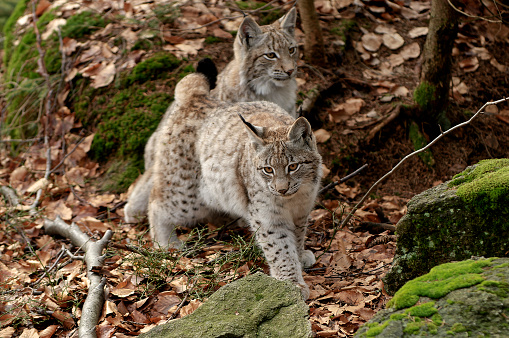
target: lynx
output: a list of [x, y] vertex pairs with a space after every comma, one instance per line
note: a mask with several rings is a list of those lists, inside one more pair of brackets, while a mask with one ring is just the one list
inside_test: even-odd
[[297, 117], [295, 108], [297, 85], [295, 78], [297, 71], [298, 47], [294, 36], [296, 21], [296, 9], [292, 8], [287, 14], [272, 24], [260, 27], [251, 17], [247, 16], [240, 25], [234, 44], [234, 58], [219, 75], [217, 86], [212, 92], [212, 96], [224, 101], [236, 102], [249, 101], [269, 101], [277, 104], [293, 116]]
[[[321, 157], [317, 150], [316, 141], [308, 121], [302, 117], [295, 120], [276, 104], [268, 102], [258, 102], [226, 103], [210, 97], [208, 80], [202, 73], [194, 73], [181, 80], [176, 87], [174, 109], [162, 126], [155, 147], [154, 163], [149, 169], [151, 184], [139, 184], [146, 189], [150, 189], [148, 209], [150, 232], [154, 242], [161, 246], [181, 247], [182, 243], [175, 235], [175, 225], [192, 226], [199, 222], [212, 221], [225, 215], [232, 217], [242, 217], [251, 229], [269, 264], [271, 276], [296, 283], [301, 288], [304, 299], [309, 296], [309, 290], [303, 279], [301, 269], [312, 265], [315, 261], [313, 254], [304, 248], [307, 218], [315, 202], [321, 179]], [[129, 203], [138, 203], [137, 199], [148, 195], [144, 192], [137, 195], [132, 195]]]
[[[297, 83], [295, 79], [298, 54], [294, 33], [296, 21], [296, 11], [293, 7], [286, 15], [270, 25], [260, 27], [251, 17], [247, 16], [240, 25], [238, 33], [234, 43], [234, 58], [218, 77], [218, 84], [215, 90], [215, 77], [211, 79], [212, 96], [220, 100], [232, 102], [264, 100], [274, 102], [284, 109], [293, 116], [297, 117], [295, 108]], [[138, 195], [145, 192], [144, 198], [139, 198], [134, 201], [130, 198], [125, 208], [126, 222], [131, 223], [137, 222], [147, 215], [149, 191], [142, 186], [152, 184], [151, 167], [154, 161], [156, 140], [159, 134], [160, 129], [174, 109], [174, 103], [168, 109], [160, 124], [147, 143], [144, 156], [145, 166], [145, 172], [135, 185], [132, 194]]]

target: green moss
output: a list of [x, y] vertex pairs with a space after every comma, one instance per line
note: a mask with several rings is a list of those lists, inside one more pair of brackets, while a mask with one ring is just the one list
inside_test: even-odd
[[342, 20], [337, 22], [335, 26], [330, 30], [331, 33], [340, 37], [342, 41], [347, 42], [352, 31], [357, 25], [355, 21], [351, 20]]
[[433, 302], [428, 302], [423, 304], [414, 306], [406, 310], [405, 313], [406, 313], [412, 316], [419, 317], [430, 317], [434, 314], [438, 312], [438, 311], [434, 306], [435, 302], [431, 301]]
[[143, 83], [149, 80], [162, 79], [170, 77], [170, 72], [180, 65], [181, 61], [172, 54], [164, 52], [161, 52], [156, 54], [152, 57], [139, 63], [139, 64], [134, 67], [131, 73], [126, 80], [126, 85], [131, 85], [136, 82]]
[[491, 259], [476, 261], [470, 260], [454, 263], [448, 263], [432, 268], [428, 274], [419, 277], [406, 283], [395, 295], [388, 304], [388, 306], [398, 309], [406, 308], [415, 305], [421, 296], [437, 299], [442, 297], [454, 290], [461, 288], [467, 287], [481, 283], [485, 279], [479, 274], [483, 272], [483, 267], [490, 265]]
[[478, 285], [477, 287], [479, 290], [494, 294], [501, 298], [507, 298], [509, 293], [509, 283], [491, 280], [487, 280]]
[[26, 9], [27, 3], [31, 0], [19, 0], [16, 5], [12, 13], [5, 23], [3, 27], [4, 41], [4, 49], [5, 53], [4, 58], [4, 65], [8, 63], [11, 58], [12, 49], [14, 46], [14, 32], [17, 20], [23, 15]]
[[443, 320], [442, 316], [438, 313], [435, 313], [431, 318], [434, 324], [438, 326], [442, 325], [443, 321]]
[[464, 325], [460, 323], [456, 323], [452, 326], [451, 330], [453, 333], [457, 333], [466, 332], [467, 330], [464, 326]]
[[430, 333], [434, 335], [436, 335], [438, 333], [438, 329], [437, 325], [436, 325], [433, 323], [427, 323], [427, 328]]
[[404, 333], [413, 334], [419, 331], [424, 325], [425, 327], [425, 323], [421, 321], [421, 322], [409, 322], [403, 330]]
[[431, 111], [433, 107], [432, 108], [432, 103], [434, 99], [436, 88], [430, 84], [426, 82], [421, 82], [415, 90], [414, 93], [414, 99], [417, 104], [422, 111]]
[[84, 11], [79, 13], [68, 18], [66, 25], [62, 27], [61, 31], [63, 37], [68, 37], [76, 39], [81, 38], [92, 33], [100, 28], [105, 27], [109, 20], [98, 14], [93, 12], [88, 11]]
[[494, 210], [504, 213], [509, 213], [509, 159], [502, 159], [484, 160], [479, 162], [474, 169], [469, 169], [455, 176], [449, 184], [450, 187], [458, 186], [456, 193], [467, 203], [475, 208], [478, 213], [485, 214]]
[[382, 324], [381, 325], [377, 323], [373, 326], [366, 332], [366, 336], [369, 337], [374, 337], [378, 335], [383, 332], [383, 331], [389, 324], [392, 320], [393, 319], [389, 319]]
[[205, 43], [208, 44], [212, 44], [220, 42], [221, 42], [225, 41], [221, 38], [213, 36], [207, 36], [205, 39]]
[[408, 315], [407, 314], [399, 313], [395, 313], [390, 316], [390, 319], [397, 320], [401, 320], [405, 318], [408, 318]]
[[[419, 127], [415, 122], [411, 122], [409, 129], [409, 137], [413, 144], [414, 150], [418, 150], [424, 148], [428, 143], [424, 135], [420, 132]], [[429, 148], [426, 150], [418, 154], [418, 155], [428, 167], [433, 167], [435, 163], [433, 156]]]

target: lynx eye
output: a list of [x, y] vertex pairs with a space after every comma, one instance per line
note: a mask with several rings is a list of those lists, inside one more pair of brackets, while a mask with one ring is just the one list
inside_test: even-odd
[[277, 58], [277, 54], [273, 52], [269, 52], [271, 53], [267, 53], [263, 55], [268, 59], [275, 59]]
[[272, 167], [270, 167], [266, 166], [268, 167], [263, 167], [262, 169], [264, 173], [268, 175], [272, 175], [274, 171]]
[[299, 168], [300, 164], [299, 166], [299, 163], [293, 163], [289, 165], [288, 166], [288, 172], [295, 171]]
[[293, 55], [296, 51], [296, 47], [290, 47], [289, 50], [290, 55]]

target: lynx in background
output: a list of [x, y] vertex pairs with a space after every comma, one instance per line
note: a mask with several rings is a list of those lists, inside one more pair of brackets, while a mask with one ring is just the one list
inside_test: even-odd
[[[155, 147], [155, 161], [149, 172], [152, 185], [140, 184], [141, 189], [150, 189], [148, 212], [150, 225], [150, 232], [154, 242], [162, 246], [181, 247], [181, 243], [175, 234], [175, 225], [192, 226], [199, 222], [211, 221], [224, 216], [241, 217], [247, 222], [264, 254], [270, 267], [271, 275], [278, 279], [290, 280], [299, 285], [305, 298], [309, 297], [309, 290], [302, 277], [302, 267], [311, 266], [315, 261], [313, 254], [304, 248], [307, 218], [315, 202], [321, 179], [321, 160], [310, 125], [305, 118], [294, 119], [278, 106], [269, 102], [255, 102], [231, 104], [218, 101], [209, 97], [209, 82], [203, 74], [195, 73], [185, 77], [176, 87], [174, 109], [161, 128]], [[147, 192], [131, 195], [129, 203], [137, 203]]]
[[244, 19], [239, 28], [234, 44], [234, 58], [219, 75], [217, 86], [212, 92], [212, 96], [224, 101], [236, 102], [255, 101], [269, 101], [277, 104], [293, 116], [297, 117], [295, 108], [296, 100], [297, 84], [295, 78], [297, 72], [298, 46], [294, 36], [296, 21], [296, 9], [292, 8], [285, 16], [270, 25], [260, 26], [249, 16]]

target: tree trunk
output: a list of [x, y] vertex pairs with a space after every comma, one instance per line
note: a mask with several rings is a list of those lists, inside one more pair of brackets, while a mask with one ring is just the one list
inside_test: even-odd
[[429, 30], [424, 47], [423, 54], [423, 63], [421, 75], [421, 82], [414, 92], [414, 97], [420, 111], [417, 118], [425, 123], [430, 129], [428, 132], [431, 136], [436, 136], [440, 131], [440, 127], [444, 130], [450, 128], [450, 123], [446, 115], [449, 95], [451, 76], [451, 58], [452, 50], [457, 33], [458, 13], [449, 5], [448, 0], [432, 0], [431, 15], [429, 26]]
[[304, 45], [305, 59], [312, 64], [324, 66], [326, 63], [325, 51], [321, 28], [319, 22], [314, 3], [314, 0], [298, 0], [298, 4], [302, 25], [305, 35], [305, 43]]

